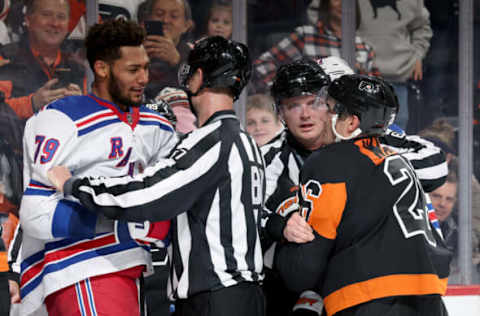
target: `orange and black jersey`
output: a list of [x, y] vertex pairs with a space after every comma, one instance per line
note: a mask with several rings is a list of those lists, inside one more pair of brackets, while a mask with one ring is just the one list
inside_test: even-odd
[[277, 268], [289, 287], [296, 291], [311, 289], [317, 290], [323, 298], [329, 316], [347, 308], [379, 298], [392, 296], [411, 295], [444, 294], [446, 288], [450, 255], [440, 238], [430, 224], [422, 187], [408, 160], [397, 154], [386, 154], [375, 138], [360, 138], [330, 145], [312, 154], [306, 161], [301, 172], [299, 201], [301, 213], [314, 229], [316, 237], [313, 242], [299, 245], [287, 243], [278, 248], [275, 263]]

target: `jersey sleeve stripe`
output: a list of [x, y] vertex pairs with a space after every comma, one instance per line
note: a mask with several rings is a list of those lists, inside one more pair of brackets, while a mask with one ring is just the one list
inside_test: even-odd
[[307, 221], [315, 230], [320, 235], [328, 239], [335, 239], [337, 234], [337, 228], [340, 223], [346, 204], [347, 199], [346, 184], [344, 183], [327, 183], [321, 185], [322, 190], [318, 196], [314, 196], [306, 192], [307, 196], [304, 198], [312, 203], [312, 209]]
[[48, 186], [40, 182], [33, 180], [31, 180], [26, 189], [24, 193], [24, 195], [35, 195], [48, 196], [53, 195], [56, 191], [55, 187]]

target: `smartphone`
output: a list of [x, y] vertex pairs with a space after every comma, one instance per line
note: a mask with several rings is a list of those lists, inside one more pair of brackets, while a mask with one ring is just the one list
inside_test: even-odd
[[58, 82], [50, 89], [59, 89], [68, 86], [72, 78], [71, 77], [71, 69], [69, 68], [56, 68], [53, 77], [58, 79]]
[[163, 30], [163, 22], [155, 20], [147, 20], [143, 22], [145, 23], [144, 24], [147, 35], [157, 35], [162, 36], [164, 35]]

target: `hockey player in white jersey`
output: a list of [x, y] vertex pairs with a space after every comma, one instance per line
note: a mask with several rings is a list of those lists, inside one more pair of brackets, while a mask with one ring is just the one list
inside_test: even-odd
[[24, 139], [25, 191], [20, 210], [20, 221], [24, 231], [21, 270], [21, 314], [26, 316], [41, 308], [44, 302], [49, 315], [139, 315], [143, 304], [139, 301], [138, 280], [143, 272], [151, 270], [151, 258], [147, 241], [166, 238], [170, 222], [146, 223], [131, 223], [110, 220], [87, 211], [73, 199], [66, 199], [50, 185], [46, 172], [55, 164], [66, 165], [78, 175], [113, 176], [134, 175], [169, 153], [178, 140], [171, 124], [158, 113], [141, 106], [144, 88], [148, 81], [148, 71], [149, 59], [143, 46], [144, 30], [135, 23], [119, 20], [113, 20], [92, 27], [86, 39], [87, 57], [95, 76], [91, 94], [60, 99], [50, 104], [27, 122]]

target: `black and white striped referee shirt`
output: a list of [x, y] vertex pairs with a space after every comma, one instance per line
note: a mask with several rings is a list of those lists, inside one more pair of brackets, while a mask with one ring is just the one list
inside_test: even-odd
[[144, 173], [133, 178], [129, 177], [101, 179], [82, 179], [73, 182], [72, 193], [88, 208], [105, 214], [109, 217], [131, 221], [156, 221], [172, 219], [172, 271], [170, 283], [170, 295], [175, 298], [186, 298], [203, 291], [214, 290], [234, 285], [244, 281], [256, 282], [263, 278], [263, 264], [259, 234], [261, 210], [263, 208], [265, 191], [263, 159], [253, 139], [242, 129], [238, 120], [233, 111], [218, 111], [202, 127], [192, 132], [180, 141], [169, 158], [145, 169]]

